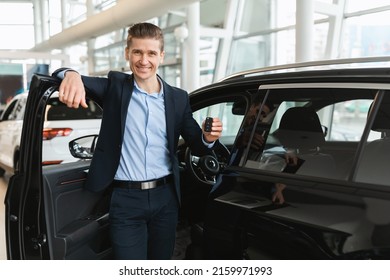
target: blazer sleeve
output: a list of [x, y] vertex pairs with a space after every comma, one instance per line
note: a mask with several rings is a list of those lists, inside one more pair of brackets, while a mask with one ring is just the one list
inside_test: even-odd
[[[97, 102], [102, 106], [103, 104], [105, 93], [106, 93], [108, 88], [109, 82], [107, 78], [97, 77], [92, 77], [81, 75], [82, 81], [83, 81], [86, 92], [87, 97], [92, 99]], [[72, 71], [77, 72], [71, 68], [64, 67], [56, 70], [52, 73], [52, 76], [62, 79], [64, 78], [66, 72], [68, 71]]]

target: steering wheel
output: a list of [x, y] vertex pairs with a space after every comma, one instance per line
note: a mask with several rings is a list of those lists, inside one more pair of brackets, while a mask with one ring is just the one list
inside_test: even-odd
[[192, 154], [191, 150], [188, 146], [185, 152], [185, 162], [187, 167], [190, 172], [198, 181], [211, 185], [215, 183], [218, 173], [226, 167], [230, 154], [230, 152], [226, 146], [220, 142], [219, 142], [215, 148], [211, 150], [210, 154], [204, 155], [199, 157]]

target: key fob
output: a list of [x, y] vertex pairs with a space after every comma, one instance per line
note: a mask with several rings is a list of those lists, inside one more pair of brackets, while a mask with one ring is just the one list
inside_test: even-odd
[[212, 117], [207, 117], [205, 121], [205, 126], [204, 128], [205, 132], [210, 132], [212, 131], [212, 127], [213, 119]]

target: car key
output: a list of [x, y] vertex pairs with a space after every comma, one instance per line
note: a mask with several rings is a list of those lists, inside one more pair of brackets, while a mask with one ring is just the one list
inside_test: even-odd
[[210, 132], [212, 131], [212, 127], [213, 119], [212, 117], [207, 117], [205, 121], [204, 131], [206, 132]]

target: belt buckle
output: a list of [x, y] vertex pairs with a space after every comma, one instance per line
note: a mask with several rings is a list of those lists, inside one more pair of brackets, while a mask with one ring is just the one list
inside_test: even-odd
[[154, 181], [144, 182], [141, 183], [141, 189], [143, 190], [152, 189], [156, 187], [157, 186], [157, 182], [155, 179]]

